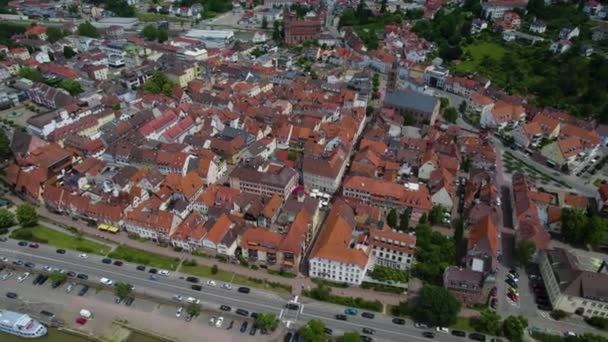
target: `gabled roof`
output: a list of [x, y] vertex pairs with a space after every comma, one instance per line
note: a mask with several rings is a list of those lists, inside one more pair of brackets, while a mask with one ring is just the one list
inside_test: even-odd
[[495, 226], [489, 214], [469, 230], [468, 244], [467, 249], [470, 250], [474, 249], [486, 252], [494, 257], [498, 257], [498, 234]]

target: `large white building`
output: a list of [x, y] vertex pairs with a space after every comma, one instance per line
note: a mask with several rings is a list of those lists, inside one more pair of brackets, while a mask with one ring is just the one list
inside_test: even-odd
[[361, 246], [356, 244], [354, 211], [345, 203], [340, 201], [335, 203], [328, 216], [310, 255], [309, 262], [309, 276], [312, 278], [319, 278], [335, 282], [346, 283], [359, 286], [362, 282], [368, 269], [370, 259], [367, 246]]
[[406, 270], [410, 268], [414, 260], [416, 241], [416, 236], [396, 231], [391, 229], [386, 226], [384, 229], [374, 229], [370, 230], [369, 244], [372, 249], [372, 261], [370, 268], [376, 265], [379, 265], [401, 270]]
[[316, 189], [331, 194], [335, 193], [340, 186], [342, 178], [344, 175], [346, 169], [347, 159], [347, 153], [341, 148], [337, 148], [329, 157], [306, 157], [303, 162], [303, 177], [304, 185], [309, 189]]

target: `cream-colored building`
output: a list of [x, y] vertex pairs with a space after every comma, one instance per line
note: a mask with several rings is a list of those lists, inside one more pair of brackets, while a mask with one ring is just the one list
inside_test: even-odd
[[540, 269], [550, 302], [554, 310], [562, 310], [569, 313], [576, 313], [589, 317], [593, 316], [608, 317], [608, 274], [606, 269], [601, 267], [597, 271], [585, 270], [579, 267], [579, 262], [573, 254], [563, 249], [559, 248], [552, 250], [540, 251]]

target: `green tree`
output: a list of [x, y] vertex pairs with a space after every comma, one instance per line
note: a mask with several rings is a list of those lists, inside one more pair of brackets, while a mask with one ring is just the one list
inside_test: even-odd
[[51, 282], [57, 282], [62, 283], [66, 281], [67, 279], [67, 275], [66, 273], [62, 273], [58, 271], [53, 271], [49, 276], [49, 280], [50, 278]]
[[501, 328], [501, 318], [499, 314], [494, 311], [486, 309], [481, 312], [479, 319], [475, 321], [474, 325], [476, 330], [496, 336], [500, 334]]
[[518, 243], [515, 250], [515, 260], [517, 264], [521, 266], [525, 266], [529, 264], [536, 249], [536, 247], [533, 242], [524, 240]]
[[15, 215], [7, 209], [5, 208], [0, 208], [0, 228], [5, 228], [13, 226], [15, 223]]
[[279, 21], [275, 20], [273, 23], [273, 40], [276, 42], [282, 40], [282, 35], [281, 24]]
[[504, 320], [503, 325], [503, 331], [505, 336], [512, 342], [519, 342], [523, 341], [523, 334], [528, 325], [528, 321], [526, 317], [522, 316], [509, 316]]
[[62, 28], [50, 26], [51, 27], [47, 27], [46, 32], [47, 37], [49, 42], [54, 43], [64, 37], [68, 35], [68, 32]]
[[608, 234], [608, 221], [596, 215], [592, 215], [589, 220], [589, 224], [586, 225], [585, 239], [585, 243], [591, 244], [594, 248], [604, 241], [605, 241]]
[[392, 268], [380, 265], [375, 265], [373, 270], [368, 273], [371, 278], [376, 280], [385, 282], [390, 281], [394, 282], [403, 283], [407, 282], [408, 276], [406, 272], [399, 269]]
[[19, 75], [20, 77], [28, 79], [35, 82], [43, 82], [44, 78], [40, 72], [36, 69], [30, 68], [21, 68], [19, 71]]
[[143, 35], [146, 39], [151, 40], [156, 40], [158, 37], [158, 28], [154, 25], [147, 25], [143, 28], [142, 33]]
[[552, 318], [559, 321], [560, 320], [564, 318], [568, 317], [569, 314], [567, 312], [557, 309], [559, 310], [552, 310], [550, 314]]
[[409, 112], [407, 112], [403, 114], [404, 124], [404, 126], [411, 126], [415, 123], [415, 119], [413, 115]]
[[30, 204], [26, 203], [18, 206], [16, 212], [16, 217], [19, 224], [23, 227], [31, 227], [36, 225], [38, 221], [38, 215], [35, 207]]
[[337, 338], [337, 342], [360, 342], [362, 341], [361, 336], [359, 333], [350, 331], [352, 332], [347, 332], [343, 335]]
[[324, 330], [326, 326], [324, 322], [317, 319], [309, 320], [306, 325], [302, 326], [299, 331], [302, 339], [306, 342], [325, 342], [325, 334]]
[[168, 40], [169, 38], [168, 33], [166, 30], [162, 29], [161, 28], [158, 32], [158, 42], [162, 43]]
[[402, 231], [407, 231], [409, 228], [409, 223], [411, 215], [411, 210], [409, 207], [404, 210], [400, 216], [399, 221], [399, 230]]
[[596, 316], [592, 316], [594, 317], [590, 317], [585, 320], [588, 324], [593, 326], [599, 329], [606, 330], [608, 330], [608, 318]]
[[386, 218], [386, 221], [388, 225], [392, 228], [395, 228], [397, 225], [397, 214], [394, 208], [391, 208]]
[[582, 243], [585, 239], [585, 228], [588, 223], [588, 217], [582, 209], [576, 208], [562, 208], [561, 226], [562, 224], [561, 233], [563, 238], [567, 241], [574, 243]]
[[114, 291], [115, 295], [122, 299], [129, 297], [132, 292], [132, 287], [131, 285], [127, 283], [119, 282], [114, 285]]
[[3, 160], [10, 158], [12, 154], [10, 147], [10, 140], [7, 136], [5, 131], [4, 130], [0, 130], [0, 158]]
[[458, 117], [458, 113], [456, 109], [453, 107], [447, 107], [443, 112], [443, 117], [447, 122], [452, 123], [456, 123]]
[[446, 210], [442, 205], [434, 205], [431, 210], [428, 217], [429, 221], [431, 225], [435, 225], [439, 224], [443, 222], [444, 212], [445, 214]]
[[218, 271], [218, 266], [214, 264], [211, 269], [211, 274], [215, 274], [213, 275], [217, 274], [219, 270]]
[[274, 331], [278, 327], [279, 321], [275, 314], [273, 313], [259, 313], [256, 319], [255, 323], [259, 328], [264, 329], [271, 331]]
[[429, 285], [424, 285], [420, 291], [420, 295], [415, 307], [413, 309], [413, 316], [418, 321], [438, 326], [448, 326], [455, 322], [460, 309], [460, 302], [446, 289], [442, 287]]
[[446, 267], [455, 263], [455, 248], [454, 241], [438, 232], [433, 231], [430, 225], [426, 224], [419, 224], [416, 228], [416, 257], [417, 261], [413, 270], [417, 277], [428, 283], [441, 284], [443, 280], [442, 275]]
[[186, 308], [186, 312], [193, 317], [199, 316], [202, 310], [202, 307], [200, 303], [190, 303]]
[[83, 23], [78, 26], [78, 33], [79, 35], [88, 37], [95, 38], [99, 37], [99, 34], [96, 28], [91, 23], [87, 21], [87, 22]]
[[460, 104], [458, 110], [461, 114], [464, 114], [465, 113], [467, 109], [467, 105], [466, 101], [462, 100]]
[[266, 17], [264, 16], [261, 23], [261, 28], [263, 29], [267, 29], [268, 27], [268, 22]]
[[65, 79], [60, 82], [58, 86], [63, 89], [67, 90], [71, 95], [76, 95], [83, 92], [82, 88], [79, 82], [75, 80], [71, 79]]
[[449, 98], [445, 97], [440, 97], [440, 109], [442, 110], [450, 106]]
[[142, 88], [147, 92], [155, 94], [159, 94], [162, 93], [168, 96], [170, 96], [174, 85], [167, 77], [166, 75], [160, 72], [155, 72], [150, 79], [146, 80]]
[[387, 9], [387, 0], [381, 0], [381, 4], [380, 11], [382, 13], [386, 13]]

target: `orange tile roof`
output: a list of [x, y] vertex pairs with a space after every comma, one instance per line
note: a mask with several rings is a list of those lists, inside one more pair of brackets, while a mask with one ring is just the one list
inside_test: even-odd
[[167, 175], [164, 180], [163, 185], [168, 187], [177, 193], [183, 194], [188, 200], [192, 200], [194, 196], [203, 186], [203, 182], [200, 176], [195, 172], [191, 171], [184, 177], [178, 174], [172, 173]]
[[577, 207], [583, 209], [587, 209], [589, 202], [587, 198], [582, 196], [569, 193], [564, 194], [564, 204], [569, 205], [567, 206]]
[[577, 137], [572, 136], [568, 138], [562, 139], [557, 142], [559, 148], [565, 158], [569, 158], [578, 154], [584, 151], [584, 147], [581, 143], [581, 140]]
[[371, 246], [377, 246], [392, 250], [400, 251], [412, 255], [415, 253], [416, 237], [417, 236], [395, 231], [386, 226], [382, 229], [372, 228], [370, 231], [369, 241]]
[[418, 188], [417, 190], [408, 189], [403, 185], [371, 178], [358, 176], [353, 176], [346, 179], [343, 184], [344, 189], [353, 189], [368, 193], [372, 196], [381, 199], [392, 198], [393, 203], [406, 207], [415, 208], [423, 210], [430, 210], [432, 206], [430, 194], [425, 184], [417, 184]]
[[571, 124], [563, 124], [560, 131], [560, 135], [570, 137], [575, 137], [581, 140], [582, 144], [588, 147], [594, 147], [600, 143], [600, 138], [596, 131], [592, 129], [588, 129]]
[[310, 258], [317, 258], [336, 261], [342, 263], [355, 264], [362, 269], [366, 268], [369, 257], [363, 250], [350, 248], [351, 243], [353, 238], [352, 233], [355, 228], [354, 223], [354, 214], [351, 208], [344, 202], [339, 201], [334, 204], [331, 210], [320, 233], [311, 253]]
[[266, 204], [262, 213], [265, 217], [270, 218], [274, 217], [277, 214], [281, 207], [283, 202], [282, 197], [275, 193]]
[[251, 249], [268, 252], [276, 252], [282, 239], [283, 239], [283, 235], [273, 232], [268, 229], [260, 228], [248, 228], [244, 233], [241, 238], [240, 244], [242, 248]]
[[228, 216], [224, 212], [217, 220], [209, 230], [208, 234], [206, 235], [205, 240], [209, 240], [215, 244], [219, 244], [224, 237], [228, 231], [234, 224]]
[[204, 226], [205, 219], [201, 215], [196, 212], [192, 212], [177, 228], [175, 232], [171, 237], [172, 239], [181, 240], [189, 240], [187, 239], [199, 240], [203, 238], [207, 234], [207, 230]]
[[299, 256], [302, 251], [302, 244], [305, 239], [309, 229], [311, 220], [310, 216], [305, 208], [303, 208], [297, 213], [293, 222], [290, 227], [289, 231], [285, 237], [281, 242], [279, 247], [281, 251], [290, 252], [295, 254]]
[[476, 247], [483, 248], [482, 244], [487, 243], [487, 246], [491, 252], [493, 257], [497, 257], [498, 253], [498, 234], [495, 226], [492, 220], [490, 215], [488, 215], [477, 223], [479, 224], [472, 227], [469, 232], [468, 243], [467, 249], [470, 250], [476, 248]]

